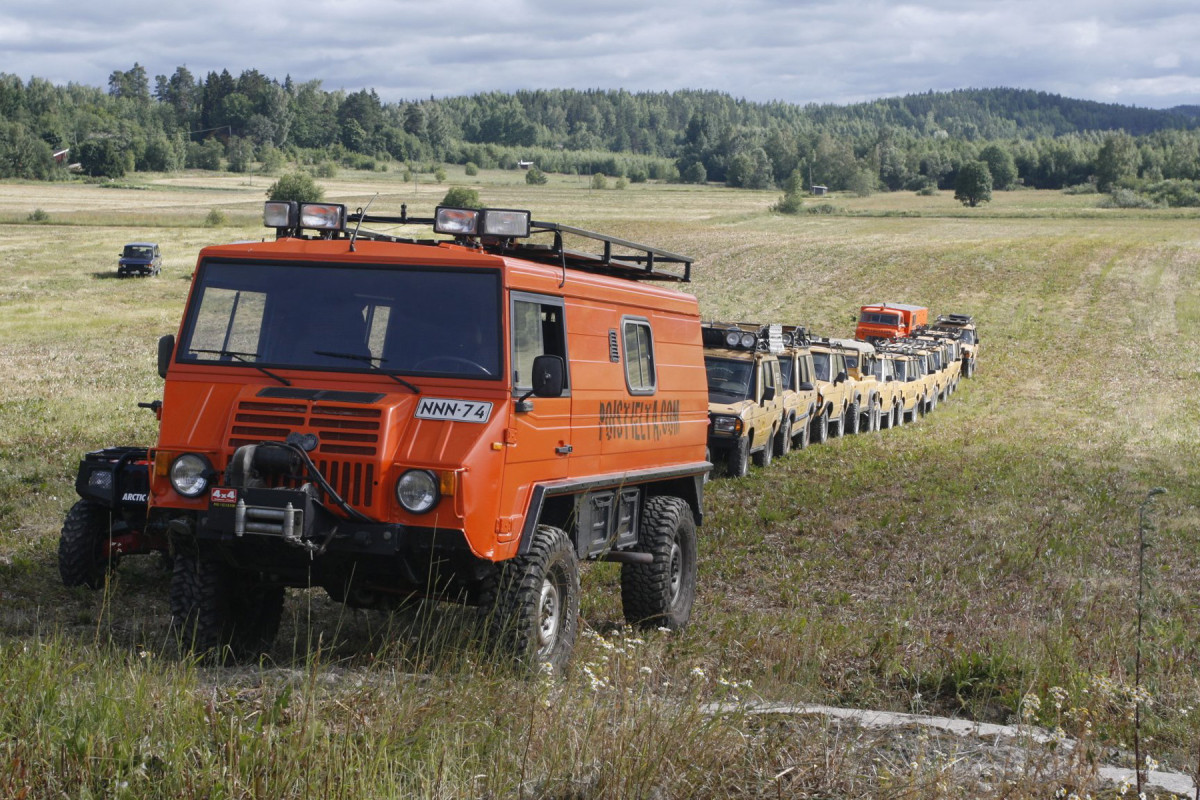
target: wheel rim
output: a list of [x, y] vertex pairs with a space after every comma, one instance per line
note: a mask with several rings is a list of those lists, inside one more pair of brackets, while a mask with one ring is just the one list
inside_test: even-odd
[[677, 604], [683, 583], [683, 553], [678, 541], [672, 543], [670, 555], [669, 580], [669, 604], [672, 608]]
[[543, 580], [539, 602], [539, 617], [538, 636], [539, 654], [544, 654], [552, 648], [558, 635], [562, 613], [559, 586], [547, 575]]

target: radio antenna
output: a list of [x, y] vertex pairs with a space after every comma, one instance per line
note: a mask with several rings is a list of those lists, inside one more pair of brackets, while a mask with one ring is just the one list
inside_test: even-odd
[[351, 252], [355, 252], [355, 242], [358, 235], [361, 224], [366, 212], [375, 199], [379, 196], [377, 192], [367, 204], [365, 208], [361, 207], [357, 209], [356, 214], [358, 218], [356, 224], [353, 234], [351, 235], [349, 248]]

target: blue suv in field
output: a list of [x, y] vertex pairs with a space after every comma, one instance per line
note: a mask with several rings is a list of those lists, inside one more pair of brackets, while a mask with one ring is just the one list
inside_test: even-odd
[[118, 268], [118, 277], [124, 277], [128, 275], [140, 275], [151, 276], [158, 275], [161, 269], [161, 258], [159, 247], [156, 243], [137, 242], [126, 244], [120, 257]]

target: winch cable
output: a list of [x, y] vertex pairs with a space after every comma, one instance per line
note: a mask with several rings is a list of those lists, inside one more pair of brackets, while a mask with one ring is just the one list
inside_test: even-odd
[[298, 454], [306, 466], [307, 473], [335, 504], [354, 520], [367, 523], [374, 523], [374, 520], [350, 506], [324, 477], [304, 449], [295, 443], [289, 442], [264, 442], [262, 446], [267, 445], [289, 449]]

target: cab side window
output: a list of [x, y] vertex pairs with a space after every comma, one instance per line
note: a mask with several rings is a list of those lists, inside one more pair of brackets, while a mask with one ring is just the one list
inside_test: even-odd
[[626, 318], [623, 322], [623, 337], [626, 380], [629, 393], [635, 395], [652, 395], [656, 389], [656, 376], [652, 333], [648, 320], [640, 318]]
[[[537, 356], [545, 354], [560, 356], [567, 363], [563, 299], [513, 292], [511, 304], [511, 327], [512, 361], [514, 392], [519, 394], [532, 389], [532, 375], [533, 361]], [[569, 370], [566, 370], [564, 387], [569, 389]]]
[[764, 362], [761, 366], [763, 377], [763, 392], [760, 401], [766, 396], [768, 389], [777, 389], [779, 382], [778, 378], [779, 376], [778, 364]]

